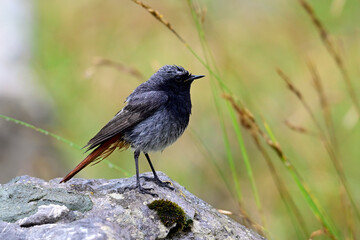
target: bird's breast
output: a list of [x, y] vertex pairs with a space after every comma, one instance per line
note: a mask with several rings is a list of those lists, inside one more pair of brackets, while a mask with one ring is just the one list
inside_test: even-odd
[[151, 116], [144, 120], [138, 124], [132, 129], [124, 134], [125, 141], [129, 142], [134, 149], [139, 150], [145, 152], [157, 151], [161, 151], [168, 146], [175, 142], [183, 133], [187, 126], [189, 122], [190, 111], [177, 105], [171, 105], [169, 104], [159, 109]]

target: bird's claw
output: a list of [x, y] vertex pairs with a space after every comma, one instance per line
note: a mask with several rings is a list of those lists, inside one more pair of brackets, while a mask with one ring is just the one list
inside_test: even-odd
[[152, 192], [150, 191], [154, 189], [152, 188], [146, 188], [140, 187], [138, 188], [140, 193], [144, 194], [148, 194], [154, 197], [158, 197], [158, 194]]
[[150, 192], [155, 189], [151, 188], [145, 188], [140, 185], [134, 185], [136, 186], [131, 186], [125, 187], [125, 189], [130, 190], [138, 189], [140, 193], [144, 194], [148, 194], [154, 197], [158, 197], [158, 194]]
[[172, 183], [173, 182], [167, 181], [162, 181], [158, 178], [154, 177], [149, 177], [144, 176], [140, 177], [143, 178], [147, 181], [149, 181], [153, 182], [159, 186], [161, 187], [165, 187], [171, 189], [169, 190], [174, 190], [174, 188], [172, 185], [171, 187]]

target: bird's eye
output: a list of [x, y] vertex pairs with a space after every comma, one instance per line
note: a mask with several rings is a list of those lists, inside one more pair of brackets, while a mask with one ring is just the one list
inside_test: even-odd
[[183, 82], [183, 79], [180, 77], [176, 77], [175, 80], [178, 84], [179, 83]]

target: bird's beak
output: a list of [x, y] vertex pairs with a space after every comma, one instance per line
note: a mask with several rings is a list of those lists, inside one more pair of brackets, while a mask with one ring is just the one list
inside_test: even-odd
[[205, 77], [205, 75], [191, 75], [187, 81], [186, 79], [186, 83], [188, 81], [193, 81], [193, 80]]

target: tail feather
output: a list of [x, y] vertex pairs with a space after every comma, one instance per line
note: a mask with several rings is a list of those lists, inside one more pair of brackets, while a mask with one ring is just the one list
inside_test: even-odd
[[81, 162], [69, 173], [59, 182], [62, 183], [66, 182], [69, 180], [80, 171], [91, 163], [97, 160], [99, 160], [93, 164], [95, 164], [102, 160], [112, 153], [116, 148], [126, 148], [130, 145], [121, 140], [117, 138], [119, 137], [116, 136], [109, 139], [103, 143], [99, 146], [93, 151]]

